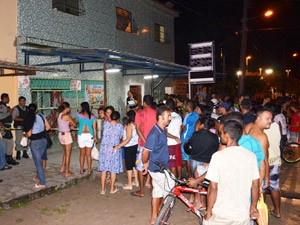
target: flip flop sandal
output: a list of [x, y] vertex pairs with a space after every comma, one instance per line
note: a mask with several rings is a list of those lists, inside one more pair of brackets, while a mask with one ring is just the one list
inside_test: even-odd
[[275, 210], [270, 210], [270, 212], [269, 210], [270, 214], [276, 218], [281, 218], [281, 214], [277, 214], [273, 211]]
[[144, 197], [144, 195], [139, 194], [136, 192], [131, 192], [131, 195], [137, 197], [142, 197], [140, 198]]
[[118, 192], [119, 190], [116, 186], [114, 190], [115, 191], [111, 191], [110, 194], [114, 194]]

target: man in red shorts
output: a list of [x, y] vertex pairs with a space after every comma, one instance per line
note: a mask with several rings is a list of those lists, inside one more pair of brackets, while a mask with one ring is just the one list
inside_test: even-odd
[[180, 179], [182, 176], [182, 159], [180, 143], [181, 145], [180, 132], [180, 131], [182, 123], [182, 119], [180, 115], [175, 112], [176, 106], [176, 105], [173, 99], [168, 99], [166, 102], [166, 106], [168, 107], [171, 112], [171, 121], [167, 128], [168, 145], [169, 157], [169, 165], [171, 170], [174, 175]]

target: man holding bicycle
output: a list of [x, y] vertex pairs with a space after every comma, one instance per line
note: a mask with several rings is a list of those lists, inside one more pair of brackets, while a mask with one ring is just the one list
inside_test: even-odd
[[162, 206], [163, 200], [174, 186], [175, 184], [173, 180], [168, 176], [160, 172], [160, 168], [154, 163], [162, 164], [165, 168], [169, 168], [168, 159], [169, 161], [169, 155], [167, 141], [167, 137], [165, 129], [170, 122], [171, 116], [171, 112], [166, 106], [162, 106], [158, 108], [156, 115], [157, 122], [151, 130], [147, 138], [142, 155], [142, 159], [144, 166], [145, 173], [149, 170], [150, 175], [152, 179], [153, 190], [152, 193], [152, 210], [150, 224], [154, 224], [158, 214], [159, 210]]
[[[220, 125], [220, 135], [222, 144], [226, 145], [226, 148], [221, 151], [216, 152], [212, 157], [209, 168], [207, 172], [206, 179], [210, 180], [210, 185], [208, 190], [207, 203], [207, 212], [203, 225], [233, 225], [250, 225], [250, 217], [254, 219], [258, 218], [257, 204], [259, 192], [259, 173], [256, 158], [253, 153], [238, 145], [238, 141], [242, 135], [243, 131], [243, 127], [237, 121], [229, 120]], [[252, 196], [251, 206], [249, 200]]]

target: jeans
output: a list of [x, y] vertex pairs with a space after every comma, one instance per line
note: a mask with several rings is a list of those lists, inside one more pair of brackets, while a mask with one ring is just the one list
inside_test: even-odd
[[5, 146], [2, 139], [0, 137], [0, 169], [2, 169], [6, 164], [5, 150]]
[[30, 143], [30, 147], [32, 155], [37, 172], [37, 177], [40, 181], [41, 186], [46, 184], [44, 170], [42, 164], [42, 158], [43, 154], [45, 154], [47, 143], [46, 138], [42, 138], [42, 139], [35, 140], [31, 140]]

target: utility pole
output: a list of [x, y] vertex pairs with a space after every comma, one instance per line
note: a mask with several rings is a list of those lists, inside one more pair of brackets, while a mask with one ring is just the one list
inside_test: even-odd
[[239, 68], [242, 72], [241, 76], [239, 76], [239, 82], [238, 93], [239, 95], [243, 94], [244, 90], [244, 82], [246, 70], [245, 66], [245, 62], [247, 45], [247, 20], [248, 2], [250, 0], [244, 0], [243, 11], [242, 27], [241, 36], [241, 44], [240, 61]]

